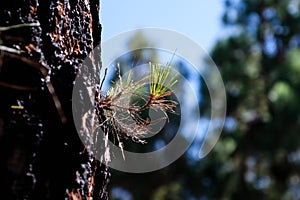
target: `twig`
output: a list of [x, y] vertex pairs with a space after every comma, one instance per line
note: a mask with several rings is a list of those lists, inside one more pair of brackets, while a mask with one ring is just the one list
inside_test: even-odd
[[107, 75], [107, 70], [108, 70], [106, 67], [104, 74], [104, 76], [101, 82], [100, 86], [100, 90], [102, 90], [103, 85]]
[[40, 23], [38, 22], [34, 23], [30, 23], [18, 24], [5, 27], [0, 27], [0, 31], [7, 31], [13, 29], [21, 28], [23, 27], [27, 27], [40, 26]]
[[13, 84], [8, 83], [4, 82], [0, 82], [0, 86], [12, 89], [24, 91], [35, 91], [38, 89], [34, 87], [24, 86]]
[[0, 44], [0, 49], [1, 51], [5, 51], [10, 53], [21, 54], [21, 51], [20, 51], [16, 49], [1, 45]]

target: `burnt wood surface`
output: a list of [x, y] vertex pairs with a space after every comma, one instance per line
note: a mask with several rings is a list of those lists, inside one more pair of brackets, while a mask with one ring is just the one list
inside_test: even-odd
[[[41, 200], [48, 199], [108, 199], [106, 189], [109, 178], [108, 168], [94, 159], [92, 155], [86, 151], [76, 131], [72, 115], [72, 91], [76, 75], [83, 67], [89, 75], [89, 84], [98, 84], [101, 65], [99, 47], [101, 36], [101, 27], [99, 19], [99, 12], [100, 8], [99, 1], [91, 0], [11, 0], [1, 1], [0, 20], [0, 44], [2, 48], [0, 52], [0, 180], [0, 199], [37, 199]], [[84, 66], [83, 61], [87, 58], [94, 61], [93, 67]], [[90, 52], [97, 46], [97, 52], [90, 57]]]

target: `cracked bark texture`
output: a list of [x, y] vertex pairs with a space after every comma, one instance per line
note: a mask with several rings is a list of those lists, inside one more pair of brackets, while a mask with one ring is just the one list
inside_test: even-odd
[[[72, 108], [72, 91], [77, 73], [84, 71], [85, 77], [89, 79], [83, 83], [85, 88], [94, 87], [98, 84], [101, 65], [100, 52], [101, 27], [99, 19], [100, 2], [93, 0], [12, 0], [8, 1], [1, 1], [0, 22], [0, 43], [1, 47], [0, 54], [0, 183], [0, 193], [1, 199], [46, 199], [107, 199], [108, 195], [106, 189], [110, 175], [107, 166], [98, 162], [91, 153], [87, 152], [78, 135], [73, 121]], [[86, 66], [83, 61], [87, 58], [93, 66]], [[83, 107], [76, 111], [82, 114], [87, 111]], [[79, 94], [77, 98], [84, 98]], [[86, 99], [81, 99], [83, 103]]]

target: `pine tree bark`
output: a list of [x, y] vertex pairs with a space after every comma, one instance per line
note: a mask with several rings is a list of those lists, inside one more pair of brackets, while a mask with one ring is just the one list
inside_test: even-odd
[[[77, 73], [84, 67], [85, 72], [90, 74], [89, 81], [86, 86], [95, 86], [99, 81], [99, 75], [101, 66], [100, 53], [101, 25], [99, 19], [100, 1], [91, 0], [11, 0], [9, 1], [1, 1], [0, 22], [0, 178], [0, 193], [1, 199], [39, 199], [108, 199], [106, 188], [109, 178], [108, 168], [94, 159], [93, 155], [86, 151], [78, 135], [74, 125], [72, 113], [72, 91]], [[83, 61], [87, 58], [93, 61], [93, 67], [84, 66]], [[90, 54], [96, 48], [96, 53]]]

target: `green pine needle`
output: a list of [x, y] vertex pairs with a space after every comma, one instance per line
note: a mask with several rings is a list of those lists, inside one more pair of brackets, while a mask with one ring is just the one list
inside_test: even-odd
[[167, 64], [166, 66], [161, 66], [163, 65], [149, 63], [150, 69], [150, 93], [152, 96], [152, 97], [156, 99], [162, 96], [169, 90], [178, 82], [177, 77], [178, 76], [174, 76], [170, 78], [171, 65]]

